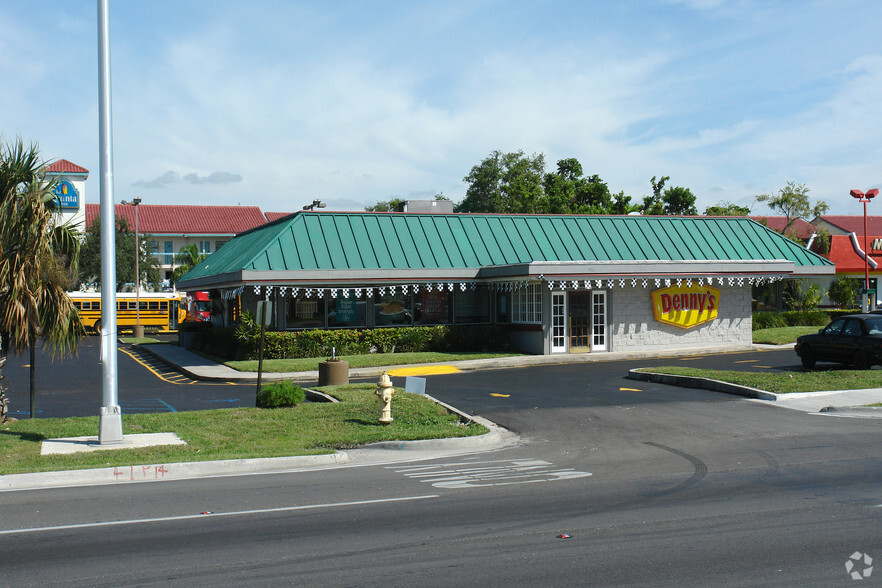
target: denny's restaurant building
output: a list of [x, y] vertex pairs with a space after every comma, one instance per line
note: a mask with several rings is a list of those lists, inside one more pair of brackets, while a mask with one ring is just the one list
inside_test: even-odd
[[835, 270], [833, 263], [745, 217], [676, 217], [300, 212], [237, 235], [181, 279], [179, 290], [218, 290], [226, 301], [225, 323], [230, 323], [238, 305], [255, 313], [258, 300], [272, 300], [272, 329], [373, 328], [446, 324], [504, 324], [515, 350], [537, 354], [577, 353], [751, 344], [751, 287], [788, 278], [831, 276]]

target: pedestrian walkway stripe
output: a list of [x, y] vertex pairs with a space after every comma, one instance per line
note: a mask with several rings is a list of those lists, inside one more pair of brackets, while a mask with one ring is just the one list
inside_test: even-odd
[[593, 475], [589, 472], [578, 471], [571, 468], [558, 468], [545, 460], [502, 460], [482, 462], [467, 462], [403, 467], [395, 466], [387, 466], [388, 469], [398, 468], [396, 472], [424, 483], [431, 483], [433, 487], [453, 489], [472, 487], [497, 486], [557, 481], [587, 477]]

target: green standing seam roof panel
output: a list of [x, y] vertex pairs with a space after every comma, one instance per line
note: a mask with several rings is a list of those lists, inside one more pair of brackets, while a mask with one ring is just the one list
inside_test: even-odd
[[453, 242], [459, 251], [465, 267], [476, 267], [480, 265], [474, 249], [472, 248], [465, 230], [462, 223], [454, 223], [449, 219], [445, 218], [448, 228], [453, 238]]
[[787, 259], [799, 266], [833, 266], [831, 262], [761, 225], [744, 217], [682, 217], [369, 213], [302, 212], [237, 235], [187, 274], [186, 280], [250, 270], [277, 271], [363, 269], [452, 269], [547, 261], [719, 260], [723, 261]]
[[522, 230], [514, 221], [511, 217], [504, 217], [500, 219], [500, 223], [514, 250], [517, 261], [514, 263], [526, 263], [534, 260], [532, 252], [538, 247], [530, 234]]
[[393, 267], [392, 258], [388, 242], [384, 237], [381, 231], [379, 219], [375, 216], [360, 217], [363, 221], [368, 240], [365, 246], [369, 245], [376, 262], [377, 268], [389, 268]]

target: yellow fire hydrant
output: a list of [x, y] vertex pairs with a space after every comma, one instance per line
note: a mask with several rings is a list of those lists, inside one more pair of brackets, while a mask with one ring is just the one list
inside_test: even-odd
[[394, 392], [391, 380], [385, 371], [380, 376], [375, 394], [376, 393], [382, 405], [381, 414], [378, 420], [379, 423], [387, 425], [392, 423], [393, 419], [391, 415], [391, 403]]

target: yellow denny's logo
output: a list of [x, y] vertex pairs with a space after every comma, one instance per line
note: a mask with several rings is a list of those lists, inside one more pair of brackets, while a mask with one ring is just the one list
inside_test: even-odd
[[720, 297], [720, 293], [718, 289], [707, 286], [700, 286], [680, 287], [672, 286], [654, 291], [651, 295], [655, 320], [683, 328], [689, 328], [713, 320], [717, 317]]

